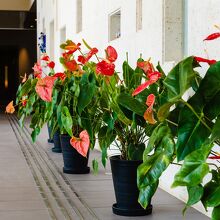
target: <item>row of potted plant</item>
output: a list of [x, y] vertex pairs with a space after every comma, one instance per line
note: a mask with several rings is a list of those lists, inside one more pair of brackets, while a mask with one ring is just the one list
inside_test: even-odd
[[[185, 208], [201, 201], [206, 209], [210, 207], [213, 208], [212, 220], [220, 220], [220, 170], [218, 164], [219, 154], [213, 148], [214, 144], [219, 144], [220, 132], [219, 120], [220, 110], [220, 62], [193, 56], [188, 57], [179, 62], [175, 67], [165, 74], [159, 63], [155, 68], [150, 60], [145, 61], [141, 57], [137, 61], [137, 66], [133, 69], [126, 60], [123, 64], [123, 72], [120, 74], [115, 71], [115, 62], [118, 56], [116, 50], [110, 46], [105, 49], [106, 57], [101, 59], [98, 55], [98, 49], [90, 47], [87, 43], [83, 41], [89, 52], [82, 54], [81, 45], [68, 40], [60, 46], [64, 51], [60, 60], [64, 68], [63, 72], [55, 73], [54, 69], [55, 65], [45, 53], [42, 57], [41, 63], [50, 69], [49, 74], [44, 76], [41, 65], [35, 64], [34, 73], [25, 78], [19, 87], [17, 95], [18, 114], [21, 126], [25, 118], [31, 116], [30, 126], [33, 130], [31, 135], [34, 142], [44, 123], [48, 123], [53, 135], [58, 130], [61, 135], [61, 143], [64, 159], [70, 159], [77, 151], [84, 160], [83, 164], [73, 166], [64, 161], [64, 173], [88, 173], [89, 169], [87, 166], [90, 148], [93, 148], [97, 138], [102, 154], [102, 162], [105, 167], [107, 157], [107, 149], [114, 143], [121, 153], [110, 158], [116, 198], [116, 202], [113, 206], [113, 212], [120, 215], [145, 215], [152, 212], [151, 200], [158, 187], [160, 177], [170, 164], [176, 164], [181, 167], [175, 177], [172, 187], [183, 186], [187, 188], [189, 198]], [[198, 71], [201, 61], [210, 65], [204, 77]], [[208, 36], [205, 40], [209, 41], [220, 37], [220, 33], [215, 33]], [[8, 113], [14, 111], [13, 102], [7, 108]], [[93, 160], [93, 169], [98, 170], [97, 160]], [[186, 100], [183, 96], [191, 89], [191, 95]], [[210, 177], [207, 183], [202, 182], [206, 176]], [[68, 149], [64, 149], [66, 145], [70, 145]]]

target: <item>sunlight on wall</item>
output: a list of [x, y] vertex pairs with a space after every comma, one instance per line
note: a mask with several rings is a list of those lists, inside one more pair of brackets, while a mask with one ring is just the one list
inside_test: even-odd
[[21, 48], [19, 52], [19, 75], [23, 76], [27, 71], [28, 73], [28, 71], [30, 67], [30, 60], [28, 52], [26, 48]]

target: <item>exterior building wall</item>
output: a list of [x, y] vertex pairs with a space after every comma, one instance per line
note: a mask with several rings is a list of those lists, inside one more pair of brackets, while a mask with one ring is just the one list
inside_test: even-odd
[[[165, 71], [171, 67], [182, 58], [189, 55], [193, 55], [207, 57], [207, 53], [203, 49], [207, 49], [210, 59], [218, 59], [220, 48], [219, 41], [204, 43], [203, 40], [210, 33], [218, 31], [213, 25], [220, 24], [220, 13], [219, 0], [152, 0], [142, 0], [142, 15], [136, 15], [136, 0], [89, 0], [91, 1], [82, 0], [82, 20], [77, 20], [77, 15], [80, 16], [79, 10], [77, 13], [77, 0], [37, 0], [38, 20], [38, 36], [41, 31], [45, 32], [47, 37], [47, 51], [54, 58], [57, 65], [57, 71], [62, 69], [59, 65], [59, 57], [61, 52], [59, 48], [64, 29], [67, 40], [71, 39], [75, 42], [81, 41], [83, 37], [91, 46], [99, 48], [100, 52], [99, 55], [104, 57], [104, 50], [106, 46], [111, 45], [115, 47], [119, 53], [119, 57], [116, 63], [117, 68], [120, 72], [122, 63], [126, 58], [126, 52], [128, 52], [129, 62], [135, 68], [136, 60], [141, 53], [144, 59], [151, 57], [155, 64], [160, 61]], [[187, 194], [183, 188], [171, 189], [170, 188], [174, 175], [179, 168], [175, 166], [170, 166], [161, 179], [160, 186], [178, 198], [185, 201], [187, 200]], [[109, 15], [120, 9], [121, 23], [120, 37], [112, 41], [109, 41]], [[137, 31], [136, 23], [136, 16], [142, 19], [142, 29]], [[205, 212], [201, 204], [195, 206], [198, 210]], [[77, 25], [82, 25], [82, 31], [78, 31]], [[51, 22], [54, 22], [54, 28], [51, 28]], [[55, 48], [54, 52], [49, 48], [51, 47]]]

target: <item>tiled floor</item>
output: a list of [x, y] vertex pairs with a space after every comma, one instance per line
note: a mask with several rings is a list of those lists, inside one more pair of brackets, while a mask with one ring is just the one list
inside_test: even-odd
[[[188, 220], [203, 220], [210, 219], [193, 209], [189, 209], [184, 218], [181, 213], [184, 204], [183, 203], [162, 190], [158, 189], [156, 194], [153, 199], [152, 203], [154, 207], [152, 215], [143, 217], [125, 217], [114, 215], [111, 209], [112, 204], [115, 203], [115, 199], [109, 164], [105, 171], [101, 165], [98, 175], [91, 174], [81, 175], [62, 174], [63, 163], [61, 154], [56, 154], [51, 152], [52, 144], [47, 144], [47, 132], [45, 127], [39, 137], [37, 144], [33, 145], [37, 154], [36, 158], [40, 159], [40, 164], [34, 168], [42, 165], [47, 178], [46, 181], [50, 188], [55, 199], [61, 198], [59, 202], [68, 211], [70, 206], [83, 207], [75, 211], [72, 216], [77, 212], [88, 217], [78, 217], [72, 218], [67, 215], [62, 215], [58, 214], [56, 219], [60, 220], [65, 219], [86, 219], [91, 220], [95, 219], [106, 220], [117, 220], [121, 219], [138, 220], [146, 219], [149, 220], [179, 220], [183, 219]], [[47, 190], [43, 193], [39, 191], [39, 182], [37, 185], [33, 176], [33, 172], [30, 165], [25, 161], [29, 161], [23, 155], [20, 144], [14, 133], [8, 120], [4, 115], [0, 115], [0, 195], [0, 220], [33, 220], [37, 219], [44, 220], [54, 219], [51, 216], [51, 208], [47, 203], [45, 196], [52, 196]], [[90, 161], [95, 157], [99, 157], [99, 151], [91, 152]], [[47, 163], [54, 164], [55, 169], [47, 167]], [[51, 174], [54, 174], [55, 182], [52, 181]], [[65, 196], [62, 197], [61, 192], [64, 192]], [[61, 190], [59, 192], [53, 189]], [[48, 176], [47, 174], [46, 167], [48, 170]], [[67, 200], [68, 196], [72, 197]], [[30, 143], [30, 148], [32, 147]], [[69, 203], [65, 201], [70, 201]]]

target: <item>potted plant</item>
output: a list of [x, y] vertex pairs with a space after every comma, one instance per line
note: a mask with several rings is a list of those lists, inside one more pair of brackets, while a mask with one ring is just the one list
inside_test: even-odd
[[[102, 122], [98, 130], [98, 138], [102, 153], [102, 161], [104, 165], [107, 157], [107, 150], [113, 142], [120, 152], [120, 155], [110, 157], [111, 166], [114, 186], [116, 199], [116, 203], [112, 207], [114, 213], [119, 215], [130, 216], [137, 216], [150, 214], [152, 211], [152, 205], [149, 203], [144, 209], [138, 202], [139, 191], [137, 185], [137, 168], [142, 162], [147, 137], [150, 136], [152, 131], [156, 126], [154, 119], [146, 109], [150, 109], [152, 114], [152, 110], [153, 102], [152, 97], [148, 98], [151, 91], [157, 91], [157, 88], [160, 87], [160, 80], [164, 77], [159, 64], [156, 71], [150, 62], [146, 61], [146, 63], [149, 74], [142, 71], [142, 66], [145, 65], [145, 62], [140, 58], [136, 69], [132, 69], [126, 60], [123, 64], [122, 80], [117, 73], [114, 73], [103, 81], [100, 103], [100, 107]], [[142, 81], [148, 79], [149, 79], [149, 89], [134, 98], [131, 94], [136, 92], [135, 89]], [[154, 190], [156, 190], [158, 182], [154, 186]], [[147, 98], [147, 102], [148, 108], [145, 103]]]
[[[134, 91], [133, 95], [140, 95], [146, 91], [150, 92], [149, 97], [154, 97], [152, 102], [147, 102], [148, 108], [148, 115], [152, 120], [152, 114], [156, 115], [157, 121], [156, 126], [151, 135], [147, 146], [143, 154], [143, 163], [138, 167], [137, 178], [138, 187], [140, 191], [139, 202], [144, 208], [148, 206], [158, 184], [159, 178], [169, 165], [176, 159], [175, 164], [179, 165], [180, 169], [175, 176], [172, 187], [183, 186], [187, 187], [188, 195], [188, 201], [184, 210], [202, 200], [205, 209], [213, 207], [212, 220], [220, 219], [220, 173], [219, 164], [212, 161], [220, 159], [219, 154], [215, 145], [219, 145], [220, 131], [219, 121], [220, 105], [220, 101], [219, 97], [220, 91], [220, 62], [199, 57], [192, 56], [186, 58], [178, 63], [167, 75], [161, 82], [162, 87], [154, 91], [150, 91], [149, 80], [142, 84]], [[198, 73], [197, 68], [202, 61], [210, 65], [205, 75]], [[205, 40], [212, 40], [220, 37], [220, 33], [215, 33], [208, 36]], [[131, 101], [127, 100], [124, 102], [120, 102], [123, 106], [134, 109], [131, 105]], [[209, 181], [203, 182], [204, 178], [209, 175]], [[190, 95], [182, 97], [191, 89]], [[155, 101], [154, 108], [149, 106]], [[137, 104], [136, 107], [142, 107]]]

